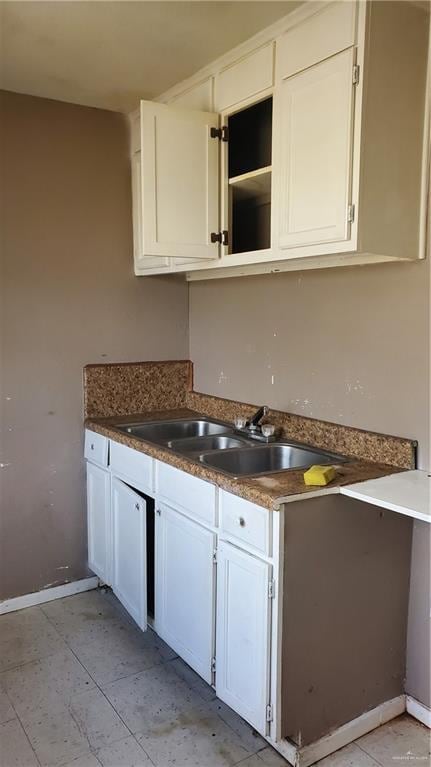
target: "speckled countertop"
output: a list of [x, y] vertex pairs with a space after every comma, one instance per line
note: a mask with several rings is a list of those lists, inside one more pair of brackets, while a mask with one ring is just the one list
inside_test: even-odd
[[340, 486], [385, 476], [399, 472], [401, 468], [382, 463], [367, 461], [353, 457], [350, 462], [336, 467], [337, 473], [336, 478], [325, 488], [305, 486], [303, 478], [304, 469], [292, 470], [255, 477], [235, 479], [194, 461], [167, 448], [147, 442], [120, 431], [115, 426], [119, 424], [201, 416], [208, 417], [198, 411], [185, 408], [173, 410], [155, 410], [132, 415], [112, 416], [96, 418], [87, 418], [85, 422], [86, 427], [118, 442], [169, 464], [204, 480], [211, 482], [224, 489], [247, 500], [269, 509], [279, 509], [283, 503], [296, 499], [299, 495], [310, 496], [337, 492]]

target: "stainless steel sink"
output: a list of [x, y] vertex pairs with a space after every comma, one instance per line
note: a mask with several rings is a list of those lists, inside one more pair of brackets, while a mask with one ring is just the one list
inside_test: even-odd
[[325, 451], [315, 450], [299, 443], [274, 443], [263, 445], [235, 432], [232, 426], [226, 423], [209, 420], [204, 418], [179, 419], [168, 421], [129, 423], [115, 426], [121, 431], [188, 456], [191, 460], [198, 461], [221, 472], [234, 477], [257, 476], [301, 468], [306, 468], [314, 464], [342, 463], [348, 460], [342, 456]]
[[222, 434], [229, 431], [229, 426], [223, 424], [202, 419], [185, 419], [183, 420], [156, 422], [149, 422], [119, 425], [116, 428], [135, 437], [158, 444], [166, 445], [174, 440], [212, 435]]
[[262, 446], [250, 447], [212, 453], [203, 453], [200, 457], [201, 462], [215, 469], [235, 477], [260, 475], [307, 467], [316, 464], [344, 463], [347, 459], [336, 454], [319, 451], [288, 444], [272, 444]]
[[184, 453], [199, 453], [216, 450], [223, 450], [235, 448], [239, 448], [250, 445], [248, 440], [227, 434], [225, 435], [216, 435], [191, 438], [180, 440], [170, 440], [167, 445], [177, 452]]

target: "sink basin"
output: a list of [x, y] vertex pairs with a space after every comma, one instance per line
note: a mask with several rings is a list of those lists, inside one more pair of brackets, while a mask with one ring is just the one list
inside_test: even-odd
[[248, 441], [237, 437], [226, 434], [227, 435], [214, 435], [178, 440], [171, 440], [168, 444], [175, 452], [186, 453], [202, 452], [216, 450], [222, 450], [236, 448], [240, 448], [248, 445]]
[[200, 457], [201, 462], [218, 470], [235, 477], [252, 476], [308, 467], [315, 464], [341, 463], [347, 460], [341, 456], [287, 444], [272, 444], [261, 446], [231, 450], [219, 453], [203, 453]]
[[226, 433], [230, 428], [226, 425], [202, 419], [190, 419], [188, 420], [167, 421], [159, 422], [149, 422], [121, 425], [116, 427], [121, 431], [154, 443], [165, 445], [174, 440], [221, 434]]

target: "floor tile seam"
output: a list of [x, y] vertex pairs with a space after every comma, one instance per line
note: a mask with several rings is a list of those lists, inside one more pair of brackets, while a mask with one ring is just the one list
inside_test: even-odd
[[84, 756], [90, 754], [97, 760], [99, 764], [103, 767], [103, 764], [98, 757], [98, 753], [106, 748], [108, 748], [112, 745], [117, 745], [122, 742], [128, 740], [132, 737], [133, 739], [142, 750], [148, 758], [151, 763], [155, 767], [157, 767], [147, 754], [141, 745], [136, 739], [132, 732], [130, 734], [103, 746], [100, 746], [96, 748], [90, 745], [86, 751], [70, 760], [71, 759], [67, 759], [58, 764], [56, 767], [73, 767], [73, 763]]
[[[142, 750], [151, 763], [155, 767], [160, 767], [152, 760], [150, 756], [145, 749], [143, 745], [139, 742], [138, 738], [140, 735], [144, 736], [144, 733], [139, 731], [133, 733], [127, 725], [126, 726], [130, 734], [127, 738], [132, 737], [133, 739]], [[126, 738], [122, 738], [122, 739], [114, 742], [118, 743], [122, 741], [121, 740], [125, 740]], [[118, 715], [122, 721], [120, 714]], [[97, 749], [100, 750], [102, 749]]]
[[[32, 752], [33, 753], [37, 763], [41, 767], [42, 767], [41, 763], [33, 746], [30, 739], [23, 722], [14, 705], [12, 700], [8, 699], [10, 700], [10, 704], [12, 708], [15, 713], [15, 717], [19, 724], [23, 732]], [[15, 719], [12, 719], [8, 721], [15, 721]]]
[[[54, 655], [55, 655], [62, 651], [57, 649], [53, 652], [51, 652], [47, 655], [44, 655], [40, 657], [37, 657], [19, 664], [6, 668], [0, 669], [0, 680], [2, 675], [22, 668], [31, 664], [40, 662], [46, 660]], [[69, 647], [63, 639], [64, 645], [65, 643], [66, 648], [70, 648]]]
[[[152, 764], [154, 764], [145, 750], [142, 746], [136, 739], [134, 733], [130, 729], [119, 711], [115, 707], [112, 701], [108, 697], [102, 687], [98, 685], [95, 679], [76, 655], [71, 647], [70, 649], [76, 659], [88, 674], [93, 681], [97, 688], [101, 693], [108, 704], [116, 714], [126, 729], [129, 734], [126, 737], [132, 736], [134, 739], [142, 749]], [[111, 742], [116, 743], [126, 739], [125, 737]], [[93, 752], [90, 746], [90, 750], [93, 754]]]
[[[253, 754], [250, 754], [242, 759], [238, 762], [234, 763], [233, 767], [239, 767], [246, 762], [246, 761], [254, 756], [258, 756], [258, 752], [257, 752]], [[291, 762], [286, 762], [286, 767], [291, 767], [293, 766], [289, 763]], [[262, 763], [262, 765], [264, 765], [264, 761], [259, 758]]]
[[[380, 767], [384, 767], [384, 764], [381, 762], [361, 745], [359, 743], [357, 739], [350, 744], [346, 744], [349, 745], [354, 745], [356, 746], [364, 753], [370, 758]], [[381, 725], [379, 726], [383, 726], [385, 725]], [[373, 732], [373, 729], [372, 731], [369, 732]], [[368, 734], [370, 733], [365, 733]], [[360, 736], [363, 737], [365, 736]]]
[[[95, 687], [80, 694], [84, 694], [87, 692], [91, 692], [91, 690], [97, 689], [102, 694], [104, 698], [126, 728], [129, 734], [133, 735], [130, 729], [124, 721], [120, 714], [116, 709], [105, 693], [101, 686], [97, 682], [90, 672], [83, 663], [72, 648], [65, 640], [68, 648], [76, 660], [93, 682]], [[79, 731], [81, 731], [79, 726], [76, 722], [72, 714], [71, 714], [73, 719], [78, 727]]]
[[[104, 692], [104, 688], [106, 688], [112, 684], [116, 684], [117, 682], [122, 681], [131, 677], [137, 676], [147, 671], [149, 671], [162, 665], [166, 665], [167, 661], [161, 661], [150, 666], [144, 668], [139, 671], [135, 671], [131, 673], [103, 683], [103, 686], [97, 685], [102, 692]], [[74, 651], [70, 648], [72, 652]], [[83, 667], [87, 670], [85, 666]]]
[[151, 758], [143, 746], [138, 740], [135, 733], [132, 733], [132, 736], [135, 741], [138, 745], [143, 751], [149, 760], [151, 764], [155, 767], [160, 767], [160, 765], [158, 766]]
[[[233, 726], [229, 724], [229, 722], [224, 719], [218, 712], [215, 712], [216, 716], [235, 734], [241, 743], [243, 743], [243, 739], [236, 731]], [[265, 745], [261, 746], [254, 751], [250, 751], [248, 755], [249, 757], [257, 754], [261, 751], [265, 749], [268, 743], [263, 736], [259, 734], [261, 733], [257, 733], [257, 737], [261, 738], [265, 741]], [[248, 746], [244, 744], [244, 748], [248, 750]], [[254, 729], [250, 726], [252, 725], [248, 725], [252, 730]]]
[[97, 757], [96, 754], [91, 751], [88, 751], [88, 750], [72, 758], [72, 760], [68, 758], [64, 761], [57, 763], [55, 767], [73, 767], [73, 764], [84, 756], [90, 755], [95, 757], [101, 767], [103, 767]]
[[[13, 721], [18, 718], [17, 717], [16, 713], [14, 713], [14, 715], [4, 721], [0, 722], [0, 727], [11, 722], [12, 721]], [[15, 712], [15, 708], [14, 711]]]

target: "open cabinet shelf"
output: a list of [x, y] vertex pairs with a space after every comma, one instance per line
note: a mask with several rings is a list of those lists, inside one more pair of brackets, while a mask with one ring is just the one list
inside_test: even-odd
[[271, 175], [272, 169], [270, 165], [244, 174], [239, 175], [229, 179], [229, 186], [234, 187], [239, 201], [251, 198], [265, 199], [268, 203], [271, 193]]

